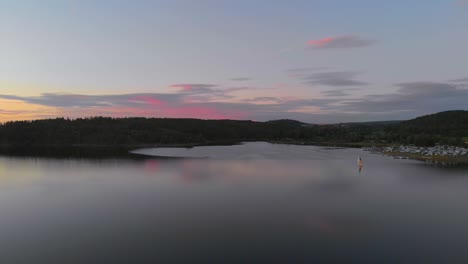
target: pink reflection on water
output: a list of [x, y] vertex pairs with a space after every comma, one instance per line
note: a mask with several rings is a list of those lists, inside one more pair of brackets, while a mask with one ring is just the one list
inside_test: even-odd
[[151, 159], [153, 160], [147, 160], [145, 163], [145, 171], [150, 172], [157, 172], [160, 168], [160, 161], [155, 159]]

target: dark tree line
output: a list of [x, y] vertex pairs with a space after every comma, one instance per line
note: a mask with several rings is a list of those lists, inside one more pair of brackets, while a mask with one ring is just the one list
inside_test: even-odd
[[208, 144], [231, 143], [242, 141], [280, 141], [314, 143], [358, 143], [367, 142], [411, 144], [428, 146], [438, 143], [456, 145], [461, 145], [465, 141], [463, 137], [468, 137], [468, 111], [449, 111], [402, 122], [385, 122], [351, 123], [328, 125], [311, 125], [292, 120], [280, 120], [264, 122], [225, 120], [172, 119], [164, 118], [110, 118], [104, 117], [82, 118], [72, 120], [62, 118], [42, 120], [9, 122], [0, 125], [0, 145], [7, 146], [38, 146], [99, 145], [103, 146], [116, 145], [194, 144]]
[[5, 145], [128, 145], [151, 144], [180, 144], [222, 142], [236, 142], [242, 140], [273, 140], [291, 137], [300, 134], [301, 123], [296, 121], [284, 120], [268, 122], [260, 122], [225, 120], [172, 119], [156, 118], [119, 118], [95, 117], [71, 120], [61, 118], [44, 120], [8, 122], [0, 126], [0, 144]]

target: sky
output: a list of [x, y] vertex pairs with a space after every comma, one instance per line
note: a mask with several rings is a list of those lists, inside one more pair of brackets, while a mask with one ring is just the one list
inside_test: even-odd
[[135, 0], [0, 0], [0, 122], [61, 117], [74, 118], [96, 116], [126, 117], [130, 116], [217, 119], [244, 119], [261, 121], [288, 118], [310, 123], [327, 123], [409, 119], [426, 114], [455, 109], [468, 110], [468, 0], [387, 1], [363, 0], [235, 0]]

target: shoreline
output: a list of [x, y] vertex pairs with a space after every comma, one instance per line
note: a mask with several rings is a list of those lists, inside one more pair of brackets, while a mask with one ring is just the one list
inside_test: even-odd
[[[206, 146], [232, 146], [256, 141], [220, 141], [174, 144], [133, 144], [111, 145], [85, 144], [61, 145], [34, 145], [30, 146], [22, 145], [18, 146], [12, 145], [0, 145], [0, 156], [11, 156], [52, 157], [117, 157], [134, 156], [130, 151], [143, 148], [190, 148]], [[314, 142], [287, 140], [281, 140], [279, 141], [261, 141], [273, 144], [278, 144], [304, 146], [339, 147], [346, 148], [358, 148], [397, 159], [409, 159], [440, 164], [461, 164], [468, 165], [468, 148], [449, 146], [421, 147], [384, 144], [377, 144], [369, 142], [352, 143], [340, 142]]]
[[392, 158], [399, 159], [409, 159], [422, 161], [427, 162], [431, 162], [437, 164], [446, 164], [451, 165], [464, 164], [468, 165], [468, 157], [458, 156], [460, 157], [440, 156], [427, 156], [419, 154], [410, 153], [396, 152], [382, 152], [385, 156], [394, 157]]
[[439, 145], [431, 147], [424, 147], [408, 146], [400, 145], [398, 146], [374, 147], [362, 148], [366, 151], [377, 153], [397, 159], [409, 159], [416, 160], [438, 164], [455, 165], [468, 165], [468, 148], [444, 145]]

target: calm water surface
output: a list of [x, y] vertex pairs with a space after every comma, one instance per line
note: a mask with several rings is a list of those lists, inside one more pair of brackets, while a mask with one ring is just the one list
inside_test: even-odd
[[[250, 143], [245, 145], [226, 147], [206, 147], [190, 149], [143, 149], [134, 152], [155, 156], [139, 160], [113, 159], [101, 160], [0, 157], [0, 263], [270, 263], [468, 263], [468, 170], [464, 168], [445, 168], [409, 160], [397, 160], [356, 149], [342, 149], [306, 146], [273, 145], [265, 143]], [[357, 164], [358, 155], [362, 156], [365, 164], [360, 173]], [[156, 156], [191, 157], [176, 159], [163, 159]]]

